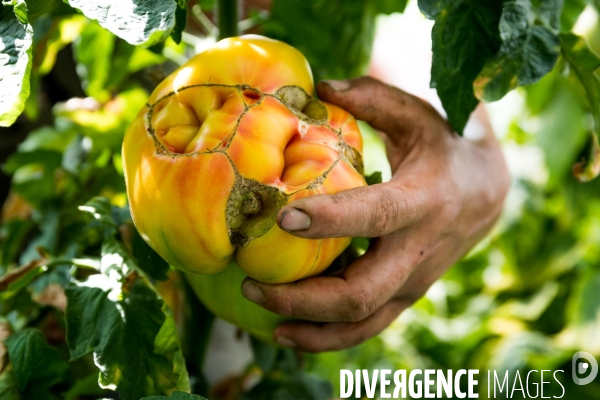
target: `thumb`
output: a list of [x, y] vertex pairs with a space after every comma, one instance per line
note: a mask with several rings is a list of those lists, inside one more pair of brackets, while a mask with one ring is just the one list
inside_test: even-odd
[[440, 123], [446, 124], [446, 122], [430, 104], [400, 89], [384, 83], [372, 77], [365, 76], [357, 78], [344, 80], [329, 80], [318, 82], [317, 89], [320, 98], [325, 101], [336, 105], [350, 112], [357, 119], [367, 122], [374, 128], [388, 134], [420, 133], [425, 129]]
[[423, 211], [414, 195], [408, 193], [391, 182], [367, 187], [356, 188], [331, 195], [317, 195], [304, 198], [295, 201], [283, 208], [278, 215], [277, 222], [280, 228], [296, 236], [307, 238], [347, 237], [374, 237], [381, 236], [402, 228], [421, 218]]

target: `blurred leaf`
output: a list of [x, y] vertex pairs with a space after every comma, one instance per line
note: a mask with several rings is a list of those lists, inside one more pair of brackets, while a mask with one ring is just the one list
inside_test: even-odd
[[100, 397], [105, 392], [100, 387], [98, 383], [98, 377], [96, 373], [94, 373], [82, 379], [77, 380], [69, 389], [68, 391], [63, 394], [63, 400], [77, 400], [85, 397], [90, 395]]
[[55, 171], [59, 168], [62, 161], [62, 155], [58, 152], [46, 150], [38, 150], [30, 152], [19, 153], [13, 153], [8, 159], [4, 167], [5, 172], [14, 174], [12, 186], [15, 191], [23, 197], [26, 202], [41, 210], [43, 204], [54, 197], [55, 193]]
[[560, 72], [560, 67], [558, 66], [552, 71], [537, 82], [535, 84], [529, 85], [524, 88], [526, 95], [525, 99], [527, 108], [533, 115], [537, 115], [543, 112], [555, 98], [555, 93], [560, 82], [564, 80]]
[[25, 0], [27, 7], [27, 13], [29, 21], [32, 22], [45, 14], [51, 13], [53, 10], [62, 4], [62, 0]]
[[25, 102], [30, 94], [30, 78], [32, 63], [32, 54], [33, 32], [31, 26], [27, 22], [26, 7], [24, 1], [20, 0], [15, 7], [0, 5], [0, 126], [11, 126], [25, 108]]
[[77, 14], [64, 17], [57, 22], [52, 24], [49, 30], [42, 40], [35, 46], [34, 55], [34, 71], [37, 67], [37, 72], [41, 75], [45, 75], [49, 73], [55, 64], [58, 52], [77, 38], [80, 34], [87, 22], [85, 17]]
[[60, 132], [52, 127], [45, 126], [29, 133], [25, 140], [19, 144], [18, 148], [19, 152], [23, 153], [32, 152], [36, 150], [46, 150], [55, 151], [61, 153], [65, 150], [67, 146], [74, 136], [74, 132], [70, 131], [64, 132]]
[[403, 13], [409, 0], [376, 0], [376, 7], [378, 12], [385, 14], [390, 14], [396, 12]]
[[4, 224], [0, 227], [0, 266], [6, 267], [15, 262], [19, 253], [23, 248], [24, 242], [35, 223], [32, 221], [26, 221], [18, 219], [14, 219]]
[[112, 206], [106, 197], [96, 196], [82, 206], [79, 206], [79, 210], [85, 212], [90, 213], [107, 231], [107, 236], [115, 234], [118, 227], [112, 212]]
[[9, 283], [6, 289], [0, 292], [0, 301], [4, 301], [14, 296], [26, 287], [35, 279], [42, 274], [48, 269], [42, 266], [41, 266], [35, 266], [30, 269], [24, 274], [17, 279]]
[[534, 139], [544, 152], [546, 163], [551, 179], [559, 183], [568, 173], [588, 135], [583, 124], [585, 112], [574, 95], [567, 89], [564, 78], [555, 83], [553, 92], [550, 96], [547, 105], [540, 115], [540, 124]]
[[367, 68], [374, 38], [375, 22], [377, 10], [373, 2], [366, 0], [347, 1], [341, 0], [323, 0], [303, 1], [275, 0], [272, 5], [270, 18], [263, 26], [263, 34], [288, 43], [300, 50], [307, 58], [311, 66], [315, 80], [328, 79], [343, 79], [365, 74]]
[[568, 32], [571, 31], [577, 20], [587, 5], [590, 0], [564, 0], [563, 12], [562, 12], [560, 17], [561, 21], [561, 25], [562, 31]]
[[19, 263], [24, 264], [39, 259], [40, 255], [39, 250], [40, 248], [50, 252], [56, 251], [58, 243], [60, 226], [60, 216], [58, 211], [55, 207], [49, 206], [40, 207], [41, 212], [37, 221], [39, 233], [37, 235], [33, 236], [28, 245], [19, 258]]
[[133, 46], [122, 40], [117, 40], [115, 55], [112, 63], [110, 75], [106, 86], [114, 90], [124, 83], [130, 75], [141, 70], [161, 63], [165, 61], [164, 57], [149, 50], [139, 47]]
[[8, 365], [0, 374], [0, 397], [4, 400], [22, 400], [18, 390], [17, 381], [14, 371], [11, 365]]
[[600, 272], [588, 269], [583, 272], [574, 286], [569, 302], [568, 311], [568, 315], [570, 322], [582, 328], [589, 329], [590, 327], [595, 328], [591, 331], [593, 332], [600, 328]]
[[169, 400], [167, 399], [174, 400], [207, 400], [207, 399], [201, 396], [200, 396], [179, 391], [173, 391], [170, 396], [155, 396], [145, 397], [140, 400]]
[[597, 133], [600, 136], [600, 78], [595, 72], [600, 66], [600, 56], [593, 51], [582, 38], [570, 33], [563, 33], [561, 36], [561, 47], [563, 55], [569, 63], [582, 83], [588, 94], [594, 116]]
[[133, 227], [132, 239], [131, 244], [133, 256], [134, 256], [140, 269], [151, 278], [162, 281], [168, 279], [167, 273], [169, 270], [169, 264], [164, 260], [144, 241], [135, 227]]
[[175, 26], [171, 32], [171, 36], [174, 41], [178, 44], [181, 42], [182, 34], [185, 28], [187, 20], [187, 6], [188, 0], [176, 0], [177, 4], [177, 7], [175, 11]]
[[382, 178], [382, 172], [378, 171], [377, 171], [367, 176], [365, 176], [365, 179], [368, 185], [372, 185], [382, 183], [383, 179]]
[[203, 11], [209, 11], [214, 9], [216, 5], [216, 0], [199, 0], [199, 3]]
[[89, 22], [82, 31], [78, 39], [75, 40], [73, 49], [77, 65], [77, 71], [82, 83], [83, 87], [88, 95], [95, 98], [102, 103], [108, 101], [110, 97], [110, 93], [106, 90], [106, 83], [109, 78], [115, 37], [109, 32], [93, 22]]
[[[595, 123], [595, 131], [597, 138], [600, 138], [600, 78], [595, 72], [600, 66], [600, 56], [593, 51], [582, 38], [570, 33], [563, 33], [561, 36], [561, 46], [563, 55], [580, 80], [588, 95]], [[592, 151], [588, 153], [587, 158], [582, 166], [577, 169], [575, 173], [580, 172], [577, 178], [583, 181], [588, 181], [598, 176], [600, 170], [597, 166], [600, 162], [600, 153], [596, 151], [592, 144]]]
[[332, 385], [327, 381], [322, 380], [303, 371], [298, 371], [294, 372], [289, 372], [279, 378], [280, 380], [266, 378], [254, 387], [247, 393], [241, 395], [241, 400], [323, 400], [330, 399], [333, 394]]
[[477, 105], [478, 101], [474, 94], [473, 83], [486, 63], [496, 54], [500, 46], [500, 40], [498, 28], [503, 4], [501, 0], [482, 1], [478, 0], [419, 0], [419, 6], [422, 12], [430, 19], [435, 20], [432, 36], [433, 44], [433, 58], [431, 87], [436, 88], [437, 92], [448, 115], [449, 122], [456, 131], [461, 135], [471, 113]]
[[5, 342], [17, 381], [18, 387], [24, 398], [31, 399], [51, 398], [47, 391], [54, 385], [61, 381], [68, 367], [67, 363], [59, 359], [59, 355], [57, 350], [49, 347], [40, 331], [32, 328], [26, 328], [8, 338]]
[[540, 7], [534, 7], [530, 0], [515, 0], [505, 4], [500, 23], [500, 32], [502, 43], [498, 54], [488, 61], [474, 82], [475, 92], [478, 98], [487, 101], [495, 101], [501, 99], [505, 94], [519, 86], [530, 84], [537, 81], [553, 69], [560, 53], [557, 22], [562, 9], [562, 0], [552, 0], [540, 2]]
[[133, 45], [148, 47], [165, 40], [175, 25], [175, 15], [177, 4], [174, 0], [108, 0], [101, 2], [91, 2], [84, 0], [65, 0], [74, 8], [90, 19], [96, 21], [104, 28]]
[[277, 353], [277, 348], [271, 345], [265, 343], [251, 336], [250, 338], [252, 350], [256, 364], [260, 367], [264, 374], [269, 373], [275, 364]]
[[145, 396], [157, 394], [166, 394], [176, 389], [189, 391], [189, 382], [171, 315], [165, 315], [164, 303], [150, 287], [141, 279], [122, 287], [116, 282], [105, 275], [93, 275], [85, 282], [69, 285], [65, 290], [68, 298], [66, 314], [67, 340], [72, 360], [77, 359], [93, 351], [95, 361], [101, 371], [99, 381], [101, 387], [118, 391], [122, 400], [137, 400]]

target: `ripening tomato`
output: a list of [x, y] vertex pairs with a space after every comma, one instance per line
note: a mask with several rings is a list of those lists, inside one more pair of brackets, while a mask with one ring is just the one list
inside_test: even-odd
[[362, 140], [356, 120], [341, 108], [313, 99], [313, 81], [309, 65], [301, 53], [285, 43], [254, 35], [223, 39], [209, 49], [195, 56], [165, 79], [155, 90], [126, 133], [123, 146], [123, 156], [128, 196], [135, 225], [144, 239], [170, 264], [186, 272], [205, 274], [219, 273], [235, 260], [244, 273], [257, 280], [272, 283], [290, 282], [322, 272], [350, 242], [350, 238], [340, 238], [313, 240], [296, 237], [280, 229], [276, 223], [277, 212], [285, 205], [299, 198], [324, 193], [334, 193], [366, 184], [362, 175]]

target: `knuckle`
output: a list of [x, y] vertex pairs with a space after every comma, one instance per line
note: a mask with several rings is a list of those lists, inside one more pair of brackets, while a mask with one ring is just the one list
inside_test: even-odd
[[377, 303], [374, 297], [369, 292], [362, 292], [358, 294], [349, 294], [346, 299], [345, 303], [343, 319], [350, 322], [358, 322], [363, 320], [370, 316], [376, 309]]
[[388, 190], [383, 190], [378, 195], [375, 204], [375, 206], [370, 215], [366, 232], [371, 237], [384, 235], [395, 230], [396, 221], [398, 220], [401, 212], [400, 207], [401, 209], [400, 203], [392, 191]]

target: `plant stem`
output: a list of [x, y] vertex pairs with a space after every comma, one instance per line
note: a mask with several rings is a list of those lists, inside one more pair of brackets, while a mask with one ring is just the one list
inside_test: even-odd
[[237, 0], [218, 0], [218, 20], [219, 36], [219, 40], [230, 37], [238, 35], [238, 5]]

